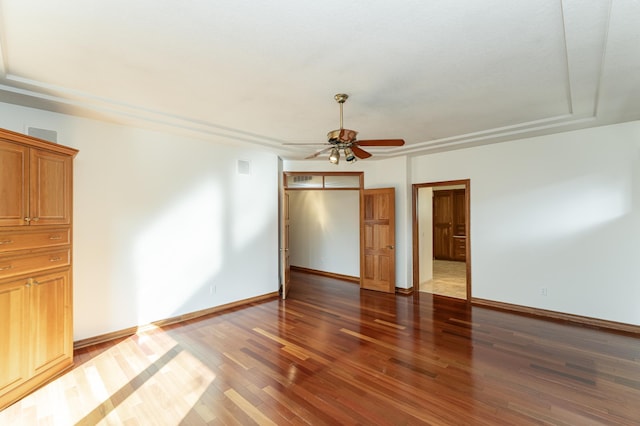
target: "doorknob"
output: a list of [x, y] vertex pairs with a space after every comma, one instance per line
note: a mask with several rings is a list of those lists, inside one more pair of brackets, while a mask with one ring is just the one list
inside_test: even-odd
[[393, 245], [389, 245], [385, 248], [392, 249], [394, 249], [394, 246]]

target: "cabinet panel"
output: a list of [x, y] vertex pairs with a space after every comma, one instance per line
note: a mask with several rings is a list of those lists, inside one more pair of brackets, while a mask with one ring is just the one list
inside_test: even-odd
[[28, 185], [28, 171], [29, 163], [28, 158], [29, 148], [24, 146], [11, 143], [0, 140], [0, 198], [2, 201], [0, 204], [0, 226], [18, 226], [27, 224], [23, 219], [28, 216], [28, 196], [29, 192]]
[[29, 359], [28, 355], [29, 345], [29, 320], [28, 311], [29, 307], [28, 292], [25, 279], [0, 285], [0, 361], [0, 396], [26, 381], [29, 373]]
[[67, 248], [65, 249], [20, 255], [0, 255], [0, 278], [35, 272], [42, 270], [55, 268], [63, 266], [68, 266], [70, 263], [70, 250]]
[[34, 277], [31, 287], [30, 307], [32, 330], [31, 334], [33, 347], [33, 368], [36, 374], [51, 367], [56, 364], [62, 362], [72, 363], [72, 349], [71, 290], [68, 270], [53, 274], [43, 275]]
[[466, 260], [466, 239], [463, 237], [455, 237], [454, 235], [454, 251], [453, 256], [454, 260], [457, 260], [462, 261]]
[[2, 231], [0, 228], [0, 253], [4, 252], [46, 247], [61, 246], [70, 244], [70, 228], [66, 228], [50, 229], [46, 230], [36, 229], [22, 229], [18, 231]]
[[32, 149], [30, 163], [30, 204], [29, 211], [32, 225], [70, 224], [71, 215], [71, 194], [70, 190], [71, 172], [71, 158], [67, 156], [34, 149]]

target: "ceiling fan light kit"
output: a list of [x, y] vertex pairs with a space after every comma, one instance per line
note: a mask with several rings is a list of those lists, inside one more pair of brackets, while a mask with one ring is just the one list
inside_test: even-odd
[[[305, 159], [315, 158], [319, 155], [329, 151], [329, 162], [338, 165], [340, 158], [340, 151], [343, 151], [345, 158], [348, 163], [356, 162], [358, 158], [363, 159], [371, 157], [370, 153], [361, 148], [361, 146], [375, 146], [379, 147], [388, 146], [401, 146], [405, 144], [403, 139], [358, 140], [357, 139], [358, 131], [344, 128], [343, 123], [343, 104], [350, 97], [346, 94], [337, 94], [333, 97], [338, 103], [340, 107], [340, 128], [327, 133], [327, 143], [323, 145], [329, 145], [329, 147], [322, 149], [307, 157]], [[286, 144], [289, 145], [302, 145], [300, 144]]]
[[338, 164], [339, 163], [340, 155], [338, 148], [333, 148], [330, 153], [329, 158], [330, 163], [334, 164]]
[[345, 157], [346, 161], [350, 163], [353, 162], [357, 161], [357, 159], [352, 150], [350, 147], [345, 147], [344, 150]]

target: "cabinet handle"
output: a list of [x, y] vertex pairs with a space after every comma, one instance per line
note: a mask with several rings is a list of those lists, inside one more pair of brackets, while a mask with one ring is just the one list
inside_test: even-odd
[[35, 217], [37, 218], [33, 218], [32, 221], [36, 222], [39, 221], [39, 217]]
[[51, 240], [60, 240], [63, 238], [59, 235], [53, 235], [48, 238]]
[[34, 280], [32, 280], [33, 285], [36, 286], [40, 284], [38, 281]]
[[0, 245], [9, 244], [13, 243], [13, 240], [2, 240], [4, 241], [0, 241]]
[[56, 262], [61, 260], [61, 257], [57, 256], [58, 257], [52, 257], [50, 258], [50, 262]]
[[8, 266], [4, 266], [0, 267], [0, 271], [8, 270], [12, 269], [12, 265], [6, 265]]
[[26, 217], [23, 219], [27, 222], [30, 222], [32, 219], [28, 217]]
[[393, 245], [389, 245], [385, 248], [392, 249], [394, 249], [394, 246]]

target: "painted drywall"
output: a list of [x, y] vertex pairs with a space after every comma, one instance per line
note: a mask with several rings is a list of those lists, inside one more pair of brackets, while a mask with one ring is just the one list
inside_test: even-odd
[[359, 226], [359, 191], [341, 190], [310, 191], [304, 190], [293, 190], [289, 192], [290, 221], [290, 261], [291, 265], [354, 277], [360, 277]]
[[412, 287], [411, 278], [412, 265], [411, 260], [411, 204], [408, 162], [407, 157], [396, 157], [388, 159], [359, 161], [355, 163], [341, 163], [335, 166], [325, 161], [300, 161], [284, 160], [284, 170], [293, 172], [300, 171], [313, 171], [334, 172], [355, 171], [364, 173], [364, 188], [369, 189], [391, 187], [395, 188], [396, 200], [396, 243], [395, 247], [396, 253], [396, 287], [403, 288], [408, 288]]
[[418, 252], [419, 272], [418, 283], [421, 284], [433, 279], [433, 187], [423, 187], [418, 189], [418, 204], [417, 209], [418, 231]]
[[470, 179], [472, 297], [481, 298], [619, 322], [640, 325], [640, 269], [637, 262], [640, 249], [640, 121], [625, 123], [413, 158], [412, 183]]
[[[74, 339], [78, 340], [199, 310], [278, 291], [278, 159], [276, 155], [212, 142], [117, 125], [0, 103], [0, 127], [23, 133], [26, 125], [58, 131], [58, 142], [81, 150], [74, 163]], [[250, 161], [250, 175], [238, 174], [237, 160]]]

